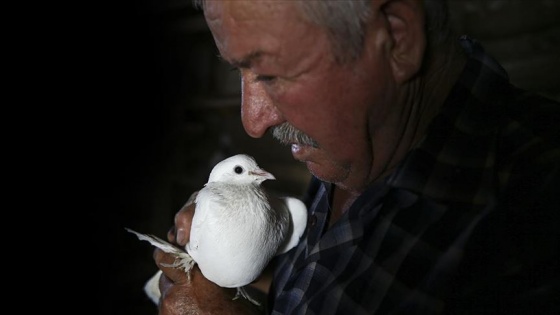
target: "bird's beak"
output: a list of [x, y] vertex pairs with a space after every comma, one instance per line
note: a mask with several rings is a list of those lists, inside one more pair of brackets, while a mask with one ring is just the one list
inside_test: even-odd
[[251, 175], [255, 175], [261, 177], [262, 177], [265, 179], [271, 180], [275, 180], [276, 178], [270, 173], [261, 169], [262, 170], [256, 171], [249, 171], [250, 176]]

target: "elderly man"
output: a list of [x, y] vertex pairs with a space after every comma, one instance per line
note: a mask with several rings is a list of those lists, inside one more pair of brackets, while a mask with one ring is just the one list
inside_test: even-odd
[[[269, 297], [262, 311], [241, 299], [231, 300], [235, 293], [209, 282], [195, 269], [190, 282], [181, 270], [161, 266], [174, 258], [156, 249], [154, 257], [164, 274], [160, 281], [160, 314], [237, 314], [257, 312], [280, 314], [469, 314], [556, 313], [557, 298], [552, 291], [558, 284], [559, 213], [559, 104], [511, 86], [502, 67], [485, 53], [480, 45], [467, 37], [456, 37], [449, 33], [444, 0], [290, 1], [208, 1], [200, 3], [221, 57], [239, 69], [242, 80], [242, 122], [247, 134], [258, 139], [269, 131], [283, 144], [290, 145], [294, 158], [306, 164], [313, 176], [307, 198], [309, 225], [298, 247], [272, 261], [273, 275], [254, 284]], [[194, 206], [189, 204], [179, 211], [168, 238], [182, 246], [187, 243]]]

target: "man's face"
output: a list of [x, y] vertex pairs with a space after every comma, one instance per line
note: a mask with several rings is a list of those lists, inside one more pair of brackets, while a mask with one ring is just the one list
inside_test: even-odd
[[223, 58], [240, 69], [242, 80], [242, 122], [247, 133], [253, 137], [261, 137], [271, 128], [287, 123], [311, 138], [317, 146], [303, 144], [294, 139], [286, 140], [291, 146], [294, 158], [306, 163], [307, 168], [318, 178], [357, 191], [382, 174], [388, 167], [394, 148], [391, 129], [386, 126], [397, 119], [399, 110], [390, 106], [394, 101], [394, 87], [390, 75], [390, 67], [381, 44], [385, 35], [381, 33], [366, 40], [367, 48], [358, 60], [343, 65], [335, 62], [327, 35], [323, 29], [305, 20], [293, 1], [238, 1], [207, 1], [205, 11], [205, 16], [219, 50]]

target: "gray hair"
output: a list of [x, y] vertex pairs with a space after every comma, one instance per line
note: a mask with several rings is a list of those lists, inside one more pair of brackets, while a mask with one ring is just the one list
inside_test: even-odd
[[[354, 60], [360, 56], [363, 48], [366, 24], [371, 13], [371, 0], [351, 0], [347, 1], [311, 0], [296, 0], [305, 16], [311, 22], [326, 29], [329, 34], [335, 58], [340, 62]], [[426, 14], [426, 23], [425, 27], [428, 39], [428, 44], [431, 49], [449, 40], [451, 34], [449, 26], [449, 22], [447, 0], [423, 0]], [[203, 8], [205, 0], [193, 0], [195, 7]]]

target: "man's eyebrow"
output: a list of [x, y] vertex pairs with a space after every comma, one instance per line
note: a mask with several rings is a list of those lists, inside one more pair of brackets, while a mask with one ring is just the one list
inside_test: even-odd
[[262, 56], [262, 52], [260, 51], [256, 51], [258, 52], [253, 52], [244, 57], [240, 59], [231, 59], [229, 60], [220, 55], [219, 58], [227, 62], [233, 66], [237, 68], [250, 68], [252, 62]]

